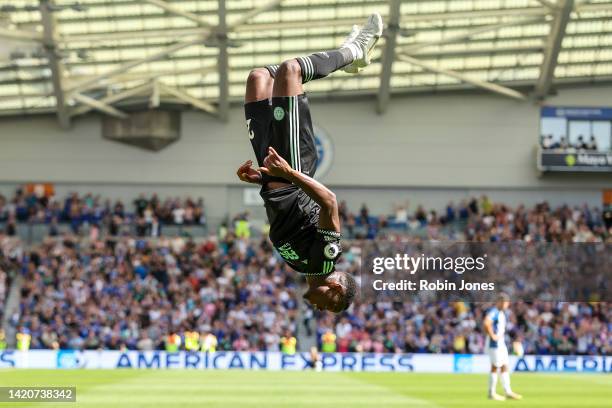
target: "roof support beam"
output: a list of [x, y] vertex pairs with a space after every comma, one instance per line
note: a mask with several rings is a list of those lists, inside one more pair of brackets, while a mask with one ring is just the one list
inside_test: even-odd
[[554, 10], [558, 8], [558, 5], [549, 0], [535, 0], [539, 3], [548, 8], [552, 10]]
[[452, 77], [461, 81], [466, 82], [481, 88], [518, 100], [527, 100], [526, 96], [521, 93], [509, 88], [496, 84], [480, 80], [458, 72], [441, 68], [434, 65], [414, 58], [404, 54], [399, 54], [398, 59], [420, 67], [426, 70]]
[[251, 10], [240, 17], [240, 18], [229, 25], [229, 29], [232, 30], [243, 25], [250, 20], [260, 14], [273, 9], [279, 5], [283, 0], [271, 0], [264, 4]]
[[219, 93], [218, 114], [220, 119], [225, 122], [228, 120], [229, 106], [229, 66], [228, 45], [226, 0], [218, 0], [218, 25], [217, 32], [219, 52], [218, 65], [219, 87]]
[[0, 38], [5, 38], [15, 40], [24, 41], [43, 42], [43, 35], [38, 32], [30, 31], [15, 29], [11, 29], [4, 27], [0, 27]]
[[407, 54], [411, 54], [423, 48], [431, 46], [447, 44], [460, 42], [480, 34], [508, 27], [516, 27], [524, 25], [527, 25], [543, 21], [546, 16], [539, 16], [526, 19], [514, 20], [503, 23], [499, 23], [475, 27], [460, 34], [452, 35], [443, 38], [439, 40], [432, 41], [412, 44], [401, 47], [400, 51]]
[[[168, 70], [149, 72], [134, 72], [116, 75], [111, 78], [107, 79], [107, 82], [112, 83], [117, 83], [142, 80], [149, 80], [154, 78], [157, 79], [169, 76], [176, 76], [194, 74], [198, 74], [203, 77], [212, 72], [216, 71], [217, 67], [217, 63], [213, 63], [202, 67], [174, 70]], [[67, 78], [66, 85], [69, 87], [74, 84], [75, 86], [84, 81], [94, 77], [90, 75], [80, 76], [73, 75], [71, 78]]]
[[196, 23], [200, 26], [205, 27], [211, 27], [211, 25], [206, 21], [199, 16], [193, 13], [185, 11], [162, 0], [145, 0], [146, 2], [156, 6], [170, 13], [183, 17]]
[[184, 38], [188, 36], [196, 36], [207, 32], [208, 29], [203, 27], [191, 27], [187, 28], [181, 28], [173, 29], [171, 33], [164, 29], [136, 30], [103, 33], [79, 34], [71, 35], [73, 34], [62, 35], [62, 41], [66, 43], [83, 42], [102, 43], [110, 41], [118, 41], [134, 39], [136, 37], [140, 39], [155, 38], [169, 38], [173, 39], [180, 38]]
[[140, 59], [131, 61], [102, 74], [96, 76], [68, 89], [67, 92], [80, 92], [87, 89], [93, 85], [98, 85], [103, 80], [123, 73], [143, 64], [159, 60], [182, 49], [198, 44], [202, 43], [205, 38], [209, 35], [210, 31], [206, 31], [206, 34], [201, 34], [194, 39], [179, 42], [147, 57]]
[[545, 50], [544, 57], [540, 72], [540, 75], [536, 85], [535, 92], [537, 98], [541, 99], [545, 98], [548, 94], [554, 78], [554, 74], [566, 29], [571, 17], [571, 13], [574, 8], [574, 0], [560, 0], [559, 7], [554, 14], [554, 19], [552, 23]]
[[508, 7], [510, 8], [487, 9], [463, 11], [449, 11], [443, 12], [421, 13], [402, 16], [402, 22], [413, 22], [428, 21], [439, 22], [445, 20], [487, 18], [495, 17], [502, 18], [506, 18], [511, 16], [520, 17], [544, 15], [548, 14], [549, 10], [544, 9], [540, 7]]
[[[93, 86], [99, 85], [101, 80], [102, 81], [126, 72], [140, 65], [158, 60], [163, 58], [182, 49], [201, 43], [216, 32], [227, 41], [227, 31], [232, 29], [237, 25], [245, 23], [257, 15], [270, 9], [278, 5], [281, 0], [273, 0], [262, 6], [256, 8], [242, 16], [239, 20], [223, 30], [219, 31], [219, 27], [213, 28], [203, 28], [198, 33], [196, 37], [188, 40], [181, 41], [145, 58], [140, 59], [128, 62], [106, 72], [88, 79], [67, 89], [67, 93], [79, 93]], [[163, 86], [167, 92], [179, 92], [180, 96], [174, 94], [176, 97], [185, 101], [189, 100], [191, 104], [199, 108], [208, 112], [216, 111], [218, 110], [207, 102], [201, 101], [175, 89]], [[229, 90], [227, 59], [224, 65], [223, 61], [218, 62], [220, 66], [225, 65], [223, 73], [226, 77], [227, 85], [224, 86]], [[224, 104], [229, 104], [229, 95], [221, 102]], [[223, 13], [225, 14], [224, 0], [219, 0], [223, 5]], [[223, 21], [225, 25], [225, 15]], [[225, 52], [227, 55], [227, 46]]]
[[390, 98], [390, 82], [392, 74], [392, 69], [395, 58], [395, 51], [399, 27], [401, 0], [391, 0], [389, 7], [389, 20], [385, 38], [385, 47], [383, 52], [382, 65], [380, 76], [380, 83], [377, 98], [377, 111], [380, 115], [385, 112]]
[[124, 119], [128, 117], [128, 115], [112, 106], [93, 98], [83, 94], [76, 93], [72, 95], [74, 99], [92, 108], [115, 117], [119, 118]]
[[[99, 102], [104, 104], [109, 105], [124, 99], [135, 96], [145, 94], [151, 91], [151, 83], [146, 83], [146, 84], [131, 88], [124, 91], [109, 95], [99, 100]], [[71, 116], [75, 116], [83, 114], [89, 112], [94, 108], [88, 105], [86, 106], [79, 106], [75, 108], [71, 111]]]
[[207, 102], [200, 99], [196, 98], [189, 94], [185, 91], [174, 88], [169, 86], [162, 83], [157, 84], [161, 93], [169, 94], [184, 102], [185, 102], [205, 112], [214, 114], [218, 114], [217, 108], [213, 105]]
[[66, 98], [64, 88], [64, 68], [59, 49], [57, 45], [57, 36], [55, 16], [53, 14], [53, 9], [55, 6], [55, 0], [40, 0], [40, 4], [39, 8], [43, 27], [43, 44], [47, 57], [51, 73], [53, 88], [53, 94], [55, 98], [58, 119], [61, 127], [66, 129], [70, 127], [70, 117], [66, 103]]
[[[450, 20], [459, 20], [483, 18], [536, 17], [544, 17], [551, 14], [551, 10], [543, 7], [515, 7], [500, 9], [444, 12], [430, 13], [419, 13], [401, 16], [401, 24], [407, 23], [440, 22]], [[255, 32], [265, 30], [274, 30], [308, 28], [335, 27], [351, 27], [355, 22], [355, 17], [343, 18], [308, 20], [255, 23], [244, 25], [246, 18], [243, 17], [229, 26], [236, 32]], [[61, 41], [71, 43], [117, 41], [132, 39], [136, 36], [140, 38], [168, 37], [168, 30], [149, 30], [97, 33], [89, 33], [67, 34], [62, 36]], [[612, 10], [612, 3], [578, 3], [575, 10], [580, 13]], [[203, 34], [205, 27], [192, 27], [190, 28], [179, 28], [172, 30], [172, 35], [182, 37]], [[247, 14], [253, 19], [255, 10], [260, 10], [263, 6], [255, 9]], [[281, 1], [275, 0], [267, 5], [276, 4]]]
[[[550, 10], [539, 7], [532, 7], [528, 8], [514, 8], [499, 10], [492, 10], [461, 12], [441, 13], [420, 13], [407, 15], [403, 15], [400, 20], [400, 24], [409, 23], [419, 23], [430, 21], [437, 23], [441, 21], [459, 19], [473, 19], [481, 17], [491, 17], [506, 18], [510, 16], [521, 17], [543, 17], [548, 14], [550, 14]], [[255, 23], [236, 28], [236, 32], [254, 32], [268, 30], [274, 30], [308, 28], [337, 27], [351, 27], [355, 22], [355, 18], [338, 18], [334, 19], [308, 20]]]
[[[355, 17], [345, 18], [268, 22], [243, 24], [259, 14], [272, 9], [282, 2], [278, 0], [274, 0], [264, 5], [254, 9], [228, 25], [229, 31], [242, 32], [255, 32], [271, 30], [336, 27], [351, 27], [355, 22]], [[543, 18], [552, 12], [548, 9], [540, 7], [530, 7], [528, 8], [511, 8], [499, 10], [480, 10], [460, 12], [456, 11], [440, 13], [420, 13], [401, 16], [400, 23], [412, 23], [433, 22], [438, 23], [442, 21], [458, 19], [473, 19], [481, 17], [494, 18], [492, 17], [503, 18], [514, 17], [518, 18], [535, 17]], [[85, 42], [116, 41], [127, 39], [133, 39], [135, 34], [140, 38], [165, 37], [169, 34], [167, 30], [154, 30], [129, 31], [121, 32], [69, 34], [62, 36], [62, 41], [69, 42]], [[178, 28], [172, 31], [172, 35], [188, 36], [202, 34], [206, 28], [202, 27], [193, 27], [189, 28]], [[612, 8], [609, 4], [597, 4], [588, 4], [578, 7], [579, 11], [589, 11], [606, 10]]]
[[608, 3], [581, 3], [576, 6], [576, 11], [579, 13], [585, 12], [608, 11], [612, 10], [612, 3], [606, 2]]

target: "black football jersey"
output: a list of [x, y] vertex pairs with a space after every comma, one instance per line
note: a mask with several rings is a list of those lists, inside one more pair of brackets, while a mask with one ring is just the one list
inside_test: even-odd
[[299, 188], [294, 185], [279, 189], [261, 192], [270, 224], [270, 238], [274, 246], [284, 260], [295, 270], [305, 275], [326, 275], [335, 271], [335, 264], [341, 253], [341, 236], [339, 232], [317, 228], [320, 206]]

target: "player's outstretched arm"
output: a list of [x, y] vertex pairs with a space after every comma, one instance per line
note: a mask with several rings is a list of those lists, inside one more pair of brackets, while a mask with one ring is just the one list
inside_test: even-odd
[[236, 173], [238, 177], [241, 181], [253, 184], [262, 184], [262, 177], [261, 172], [251, 167], [253, 163], [251, 160], [248, 160], [239, 167]]
[[264, 167], [260, 167], [258, 171], [269, 175], [283, 178], [291, 182], [299, 187], [311, 198], [321, 206], [321, 211], [319, 215], [319, 227], [333, 231], [340, 232], [340, 221], [338, 211], [338, 207], [335, 194], [321, 183], [306, 175], [291, 168], [287, 162], [270, 146], [268, 155], [264, 160]]

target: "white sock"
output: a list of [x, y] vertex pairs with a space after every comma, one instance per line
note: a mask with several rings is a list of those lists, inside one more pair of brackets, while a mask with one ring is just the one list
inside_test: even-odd
[[353, 43], [349, 43], [343, 47], [349, 49], [352, 55], [354, 60], [359, 59], [363, 57], [363, 51], [360, 47]]
[[495, 373], [491, 372], [489, 376], [489, 395], [492, 395], [496, 393], [496, 388], [497, 384], [498, 376], [496, 372]]
[[510, 373], [507, 371], [501, 373], [501, 379], [502, 385], [506, 394], [508, 394], [512, 393], [511, 387], [510, 384]]

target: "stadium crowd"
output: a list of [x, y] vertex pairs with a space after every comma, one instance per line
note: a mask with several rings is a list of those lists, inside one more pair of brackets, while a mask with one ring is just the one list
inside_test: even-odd
[[[388, 302], [364, 303], [357, 302], [343, 316], [321, 314], [318, 323], [318, 332], [321, 347], [330, 351], [463, 353], [483, 353], [485, 338], [481, 326], [485, 311], [490, 305], [458, 302], [414, 303], [409, 302], [397, 303]], [[586, 206], [575, 207], [565, 206], [553, 208], [546, 202], [530, 208], [523, 205], [513, 209], [506, 205], [492, 202], [487, 196], [461, 202], [458, 206], [450, 202], [441, 216], [435, 211], [426, 212], [420, 205], [413, 215], [409, 215], [405, 206], [397, 206], [394, 222], [403, 221], [413, 228], [422, 227], [427, 228], [427, 239], [484, 242], [512, 241], [573, 243], [596, 242], [612, 243], [612, 212]], [[526, 353], [553, 354], [610, 354], [612, 350], [612, 311], [608, 303], [528, 302], [513, 303], [510, 332], [511, 339], [521, 342]], [[378, 229], [390, 221], [370, 216], [365, 204], [357, 217]], [[377, 239], [406, 242], [406, 237], [393, 231], [378, 235]], [[350, 257], [359, 250], [350, 247], [345, 251], [343, 268], [351, 268]], [[343, 220], [350, 225], [352, 215], [343, 215]]]
[[[450, 202], [442, 213], [419, 206], [410, 214], [407, 203], [396, 205], [392, 215], [373, 216], [365, 203], [357, 212], [351, 212], [345, 202], [340, 202], [339, 209], [346, 239], [374, 239], [389, 229], [405, 232], [421, 230], [430, 238], [442, 237], [482, 241], [491, 241], [513, 239], [529, 239], [549, 241], [588, 241], [601, 238], [612, 225], [612, 214], [596, 208], [562, 206], [552, 210], [546, 202], [530, 208], [522, 205], [512, 210], [508, 205], [493, 203], [487, 196], [462, 201], [457, 204]], [[72, 233], [79, 233], [83, 225], [94, 227], [94, 231], [113, 236], [129, 234], [139, 237], [162, 235], [163, 225], [200, 225], [205, 226], [207, 222], [203, 198], [161, 198], [155, 192], [149, 196], [141, 194], [128, 205], [120, 200], [113, 201], [91, 193], [80, 195], [74, 192], [62, 199], [40, 189], [25, 186], [20, 188], [9, 199], [0, 193], [0, 225], [4, 225], [4, 233], [10, 236], [16, 235], [16, 223], [43, 223], [49, 226], [49, 236], [56, 236], [60, 234], [58, 223], [70, 224]], [[242, 218], [243, 213], [233, 219]]]
[[49, 240], [29, 252], [22, 263], [24, 282], [18, 311], [12, 317], [12, 323], [22, 332], [31, 334], [31, 348], [110, 349], [163, 349], [168, 334], [183, 336], [194, 329], [203, 334], [213, 333], [219, 344], [218, 349], [259, 350], [277, 350], [281, 336], [288, 331], [294, 333], [297, 310], [295, 277], [272, 253], [272, 247], [265, 240], [251, 244], [244, 240], [236, 240], [230, 233], [222, 242], [206, 241], [199, 244], [180, 237], [153, 242], [131, 238], [84, 243], [69, 239]]
[[[554, 208], [545, 202], [529, 207], [523, 205], [513, 208], [507, 205], [493, 202], [486, 196], [461, 201], [458, 205], [450, 201], [442, 214], [434, 210], [426, 211], [422, 206], [418, 206], [412, 215], [408, 213], [406, 205], [397, 205], [393, 215], [386, 217], [373, 217], [364, 203], [357, 215], [348, 211], [346, 203], [340, 203], [340, 215], [347, 237], [352, 238], [366, 238], [371, 239], [384, 236], [388, 239], [393, 239], [394, 233], [408, 231], [425, 230], [427, 239], [457, 240], [483, 242], [513, 241], [517, 240], [543, 242], [600, 242], [610, 238], [612, 225], [612, 210], [603, 211], [599, 208], [591, 208], [586, 205], [573, 207], [566, 205]], [[367, 229], [359, 229], [358, 226], [365, 226]]]
[[190, 197], [182, 198], [168, 198], [162, 199], [155, 193], [148, 197], [142, 193], [129, 205], [120, 200], [112, 200], [90, 193], [82, 195], [73, 192], [63, 199], [41, 189], [33, 188], [27, 189], [23, 187], [16, 190], [13, 196], [8, 198], [0, 194], [0, 223], [6, 223], [6, 232], [10, 235], [15, 235], [16, 224], [22, 222], [49, 224], [49, 235], [59, 235], [58, 223], [66, 223], [70, 225], [72, 232], [77, 233], [83, 225], [92, 226], [99, 229], [104, 227], [110, 235], [118, 235], [124, 226], [131, 226], [136, 236], [158, 236], [162, 225], [206, 225], [205, 207], [203, 198], [194, 199]]
[[[485, 336], [481, 326], [487, 306], [481, 303], [439, 302], [426, 304], [411, 302], [395, 303], [380, 302], [376, 303], [358, 303], [345, 315], [337, 318], [328, 314], [322, 315], [317, 325], [322, 349], [327, 338], [332, 338], [335, 344], [329, 351], [347, 352], [352, 351], [390, 353], [399, 352], [422, 353], [484, 353]], [[612, 311], [607, 303], [551, 302], [518, 302], [512, 304], [510, 315], [509, 340], [521, 342], [525, 353], [546, 354], [601, 354], [608, 355], [612, 352], [611, 327]]]
[[574, 151], [598, 151], [598, 144], [595, 136], [591, 136], [588, 140], [583, 135], [579, 135], [574, 144], [572, 143], [564, 136], [560, 136], [557, 141], [552, 134], [541, 136], [541, 147], [544, 149], [557, 150], [565, 152]]
[[[10, 317], [10, 322], [19, 332], [31, 335], [31, 348], [116, 349], [168, 349], [168, 338], [177, 338], [185, 348], [188, 336], [197, 331], [201, 340], [213, 335], [218, 350], [284, 350], [287, 339], [294, 339], [302, 316], [299, 312], [300, 278], [284, 264], [266, 239], [239, 238], [230, 230], [219, 236], [199, 241], [180, 237], [149, 239], [126, 237], [89, 240], [68, 235], [49, 239], [25, 251], [4, 235], [0, 235], [4, 259], [11, 259], [24, 278], [19, 307]], [[487, 305], [443, 302], [430, 303], [392, 302], [357, 303], [340, 316], [316, 312], [307, 324], [317, 334], [322, 351], [407, 352], [483, 352], [484, 338], [481, 323]], [[519, 240], [549, 242], [612, 242], [611, 226], [602, 211], [584, 206], [552, 208], [545, 203], [530, 207], [520, 206], [513, 209], [483, 197], [447, 207], [443, 216], [420, 207], [412, 214], [399, 205], [392, 217], [372, 217], [365, 205], [357, 214], [351, 214], [344, 203], [341, 207], [343, 220], [378, 230], [377, 239], [390, 241], [406, 239], [405, 231], [383, 229], [386, 223], [403, 221], [427, 230], [427, 236], [409, 239], [464, 240], [487, 242]], [[609, 354], [612, 350], [612, 312], [607, 303], [517, 302], [512, 307], [509, 334], [513, 340], [522, 342], [526, 352], [545, 354]], [[358, 240], [348, 240], [340, 267], [358, 274]]]

